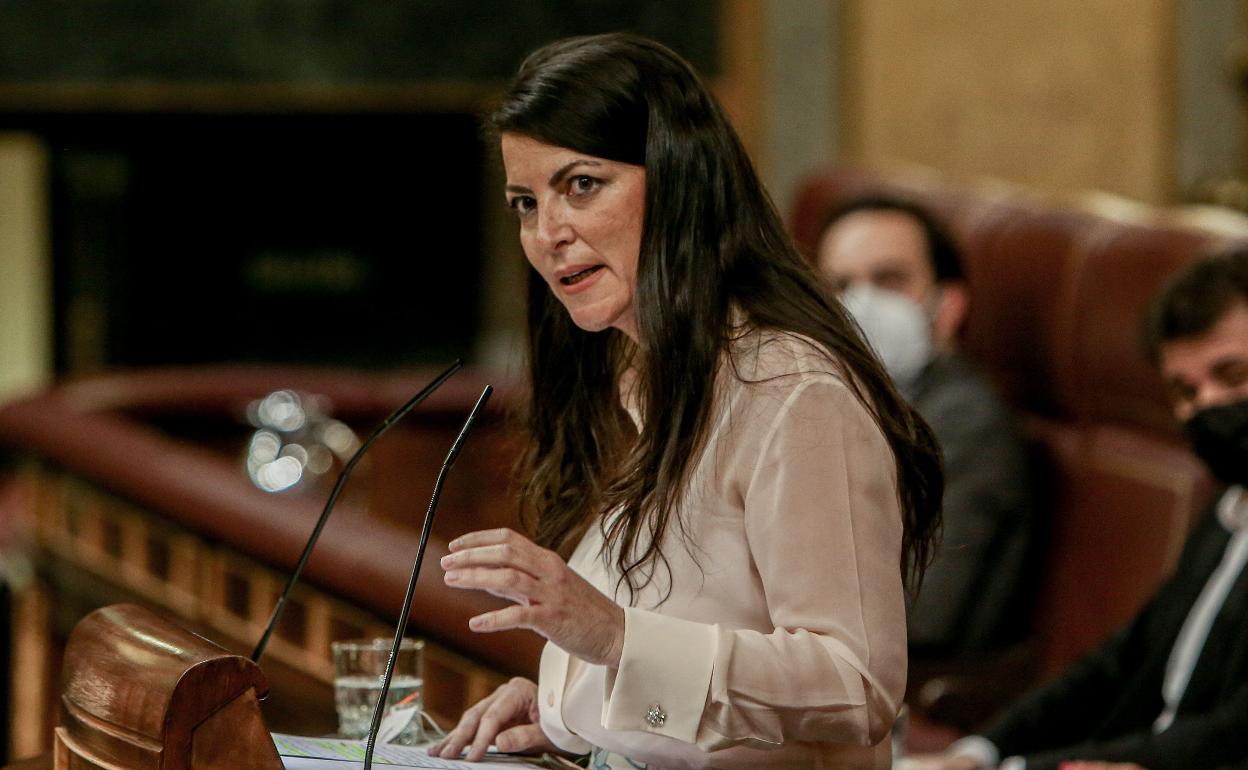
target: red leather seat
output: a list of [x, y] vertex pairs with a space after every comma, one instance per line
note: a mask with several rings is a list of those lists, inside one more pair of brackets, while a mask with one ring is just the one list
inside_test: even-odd
[[[1006, 654], [1015, 675], [1055, 672], [1098, 642], [1134, 613], [1174, 564], [1187, 531], [1213, 490], [1210, 479], [1179, 436], [1157, 376], [1142, 352], [1139, 330], [1144, 309], [1161, 284], [1180, 266], [1211, 250], [1248, 244], [1248, 220], [1220, 221], [1217, 228], [1187, 221], [1175, 212], [1119, 202], [1108, 207], [1097, 201], [1060, 203], [999, 184], [976, 186], [943, 181], [926, 172], [886, 172], [836, 167], [817, 170], [802, 184], [790, 222], [794, 236], [809, 255], [814, 252], [826, 218], [836, 206], [860, 194], [892, 194], [914, 200], [944, 219], [963, 250], [971, 303], [962, 343], [966, 352], [981, 363], [1017, 411], [1047, 478], [1051, 534], [1038, 582], [1028, 650], [1039, 658], [1025, 663]], [[975, 669], [973, 660], [959, 665], [964, 673]]]

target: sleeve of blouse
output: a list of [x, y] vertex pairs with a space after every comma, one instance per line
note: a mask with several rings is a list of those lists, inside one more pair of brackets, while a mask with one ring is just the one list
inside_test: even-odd
[[792, 741], [837, 742], [871, 746], [887, 736], [904, 693], [906, 663], [904, 602], [900, 571], [901, 523], [892, 455], [875, 422], [843, 383], [829, 376], [804, 381], [778, 401], [774, 417], [759, 423], [750, 462], [739, 468], [746, 537], [775, 631], [729, 630], [636, 609], [627, 610], [622, 661], [608, 687], [602, 722], [609, 729], [647, 731], [694, 743], [707, 750], [740, 744], [761, 747]]

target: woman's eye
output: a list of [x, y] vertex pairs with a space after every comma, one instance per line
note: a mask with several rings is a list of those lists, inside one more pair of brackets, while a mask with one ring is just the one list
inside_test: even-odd
[[579, 175], [571, 178], [570, 183], [570, 195], [585, 195], [591, 193], [597, 188], [599, 183], [597, 179], [584, 175]]
[[517, 215], [522, 217], [528, 214], [535, 208], [536, 202], [531, 196], [517, 196], [510, 199], [508, 203], [510, 207]]

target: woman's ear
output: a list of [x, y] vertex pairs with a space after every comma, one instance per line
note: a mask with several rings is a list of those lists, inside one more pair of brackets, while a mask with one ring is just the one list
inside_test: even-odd
[[969, 309], [969, 296], [965, 281], [942, 281], [937, 284], [938, 297], [935, 306], [932, 323], [932, 333], [934, 349], [942, 352], [950, 348], [958, 338]]

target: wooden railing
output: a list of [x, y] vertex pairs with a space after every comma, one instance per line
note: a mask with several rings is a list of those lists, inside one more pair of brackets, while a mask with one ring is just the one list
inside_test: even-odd
[[[263, 630], [277, 595], [323, 501], [315, 493], [284, 498], [255, 491], [236, 457], [219, 456], [154, 433], [115, 412], [137, 406], [109, 387], [110, 399], [73, 398], [75, 386], [64, 386], [34, 400], [0, 409], [0, 435], [17, 461], [1, 497], [11, 528], [10, 549], [30, 561], [33, 578], [15, 591], [12, 614], [11, 757], [21, 757], [48, 750], [63, 640], [73, 625], [91, 609], [121, 601], [139, 602], [229, 649], [245, 655]], [[381, 449], [358, 488], [366, 490], [338, 509], [261, 662], [273, 689], [263, 708], [272, 730], [325, 734], [334, 730], [331, 640], [390, 635], [415, 550], [418, 516], [398, 517], [388, 506], [423, 510], [423, 500], [406, 500], [407, 491], [372, 489], [428, 465], [415, 449], [422, 441], [411, 435]], [[491, 598], [443, 587], [438, 570], [425, 567], [408, 633], [425, 639], [425, 704], [444, 725], [513, 673], [534, 673], [540, 640], [530, 634], [476, 635], [467, 630], [467, 618], [500, 604]], [[501, 413], [494, 414], [494, 429], [481, 432], [476, 460], [469, 459], [459, 490], [448, 495], [445, 523], [434, 532], [426, 565], [445, 554], [445, 539], [466, 528], [507, 523], [493, 492], [510, 471], [509, 452]], [[189, 378], [184, 397], [211, 401], [212, 377]], [[457, 394], [430, 401], [430, 415], [458, 413]], [[308, 390], [331, 391], [356, 378], [337, 373], [322, 383], [302, 382]], [[397, 393], [414, 388], [364, 387], [358, 393], [374, 393], [383, 409]], [[242, 398], [272, 385], [264, 375], [240, 390]], [[134, 443], [115, 450], [112, 432], [129, 430]], [[400, 474], [380, 467], [398, 460], [407, 470]], [[146, 453], [145, 443], [159, 443], [161, 452]], [[343, 398], [345, 412], [360, 407]], [[418, 419], [408, 433], [425, 430]]]

